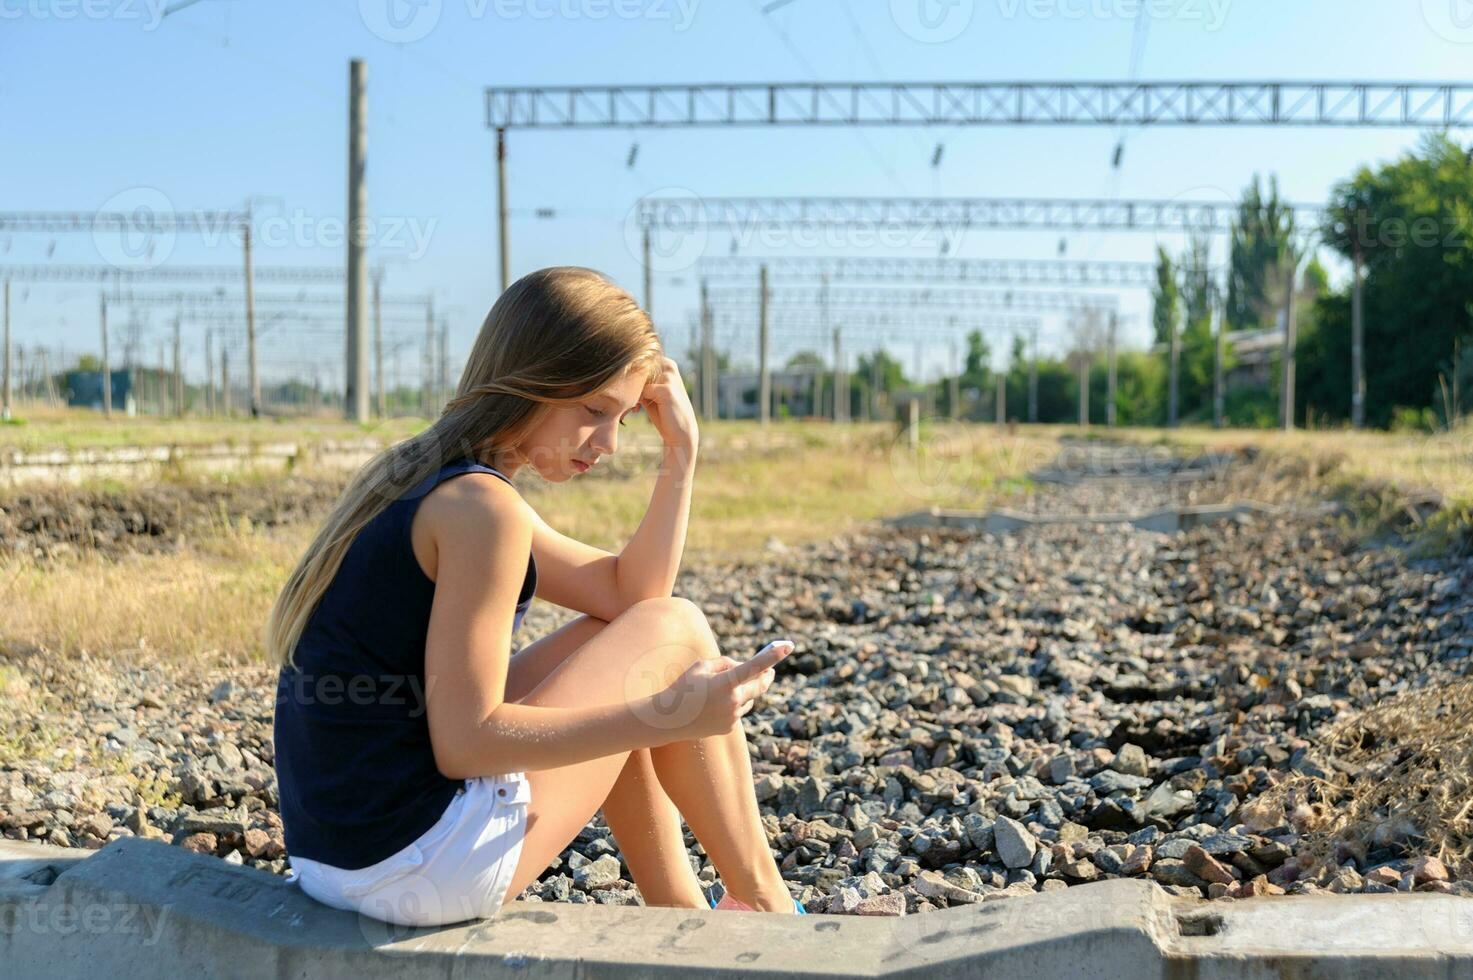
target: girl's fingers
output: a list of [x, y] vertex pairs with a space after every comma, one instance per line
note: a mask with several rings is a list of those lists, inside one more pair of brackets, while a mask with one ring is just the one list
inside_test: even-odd
[[763, 672], [773, 667], [793, 651], [794, 645], [790, 640], [780, 640], [770, 644], [752, 658], [733, 667], [730, 672], [735, 683], [740, 684], [754, 677], [760, 676]]

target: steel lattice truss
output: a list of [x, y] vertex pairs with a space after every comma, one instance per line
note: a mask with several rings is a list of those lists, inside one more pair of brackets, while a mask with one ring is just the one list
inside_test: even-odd
[[814, 256], [732, 257], [703, 257], [697, 264], [697, 277], [710, 281], [739, 280], [757, 284], [760, 266], [767, 265], [770, 278], [784, 280], [807, 279], [880, 281], [921, 280], [934, 282], [1089, 287], [1150, 287], [1155, 284], [1156, 270], [1152, 263], [1061, 260], [1026, 260], [914, 257], [834, 257]]
[[[973, 228], [1021, 229], [1178, 231], [1220, 233], [1230, 231], [1241, 210], [1238, 204], [1226, 201], [1151, 199], [1115, 200], [1093, 199], [862, 197], [674, 197], [640, 199], [636, 210], [641, 227], [685, 233], [704, 227], [743, 228], [784, 226], [936, 228], [950, 230]], [[1286, 205], [1287, 209], [1317, 224], [1324, 210], [1317, 205]]]
[[[1108, 293], [1093, 294], [1059, 291], [988, 291], [966, 288], [844, 287], [825, 291], [818, 287], [804, 286], [769, 287], [770, 309], [777, 313], [793, 306], [821, 310], [825, 304], [832, 310], [954, 307], [953, 311], [1002, 310], [1024, 313], [1068, 313], [1091, 309], [1112, 310], [1118, 308], [1118, 296]], [[758, 309], [759, 301], [757, 287], [722, 286], [708, 291], [711, 304], [720, 309]]]
[[[231, 266], [162, 266], [154, 268], [128, 268], [104, 265], [95, 266], [77, 265], [0, 265], [0, 280], [9, 279], [19, 282], [95, 282], [102, 283], [167, 281], [171, 280], [194, 281], [222, 280], [240, 282], [243, 278], [243, 269]], [[344, 269], [327, 267], [260, 266], [253, 269], [253, 280], [310, 284], [343, 284], [345, 277]]]
[[1473, 124], [1473, 84], [1429, 81], [1246, 81], [1230, 82], [1178, 81], [1016, 82], [877, 82], [696, 84], [488, 87], [484, 94], [489, 128], [617, 128], [760, 125], [1172, 125], [1176, 124], [1442, 128]]
[[[960, 331], [979, 330], [1025, 330], [1037, 326], [1040, 322], [1037, 317], [1019, 316], [978, 316], [974, 314], [937, 312], [922, 310], [854, 310], [837, 314], [816, 309], [773, 311], [770, 322], [771, 328], [779, 334], [788, 328], [801, 329], [841, 328], [846, 338], [857, 330], [870, 331], [886, 337], [886, 331], [907, 330], [903, 337], [890, 334], [890, 339], [910, 339], [920, 335], [909, 331], [932, 329], [937, 331], [937, 336], [956, 336]], [[756, 314], [750, 310], [713, 309], [713, 323], [720, 328], [757, 327]]]
[[100, 231], [142, 233], [186, 232], [223, 232], [248, 222], [251, 216], [244, 212], [212, 211], [154, 211], [149, 208], [130, 212], [0, 212], [0, 232], [42, 232], [59, 233], [85, 231]]
[[[180, 307], [187, 309], [210, 309], [221, 306], [244, 304], [243, 295], [227, 295], [210, 291], [149, 293], [122, 291], [108, 296], [113, 302]], [[342, 307], [344, 303], [341, 297], [300, 293], [256, 293], [253, 298], [257, 307], [276, 305], [333, 306]], [[380, 303], [386, 307], [425, 307], [430, 297], [395, 296], [381, 296]]]

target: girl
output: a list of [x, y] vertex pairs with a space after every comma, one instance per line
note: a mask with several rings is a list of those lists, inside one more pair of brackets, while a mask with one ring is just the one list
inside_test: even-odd
[[[683, 844], [682, 815], [717, 868], [727, 891], [719, 907], [800, 913], [774, 862], [759, 816], [742, 723], [794, 644], [779, 640], [745, 663], [723, 656], [699, 607], [671, 594], [683, 549], [698, 443], [696, 420], [675, 363], [665, 356], [649, 317], [626, 292], [590, 268], [554, 266], [517, 280], [489, 310], [455, 394], [433, 426], [377, 456], [354, 477], [277, 597], [267, 628], [267, 648], [280, 667], [274, 733], [281, 816], [293, 874], [313, 899], [398, 925], [435, 925], [491, 916], [540, 875], [600, 808], [647, 905], [708, 908]], [[526, 465], [550, 482], [565, 482], [616, 451], [617, 427], [642, 408], [663, 439], [663, 458], [646, 516], [617, 556], [567, 537], [548, 526], [517, 492], [509, 478]], [[511, 656], [510, 643], [534, 595], [584, 615]]]

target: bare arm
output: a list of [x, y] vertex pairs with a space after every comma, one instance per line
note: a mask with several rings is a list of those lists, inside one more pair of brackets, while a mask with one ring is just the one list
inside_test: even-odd
[[619, 555], [616, 570], [620, 600], [625, 608], [643, 599], [671, 595], [680, 567], [687, 533], [695, 470], [695, 451], [666, 445], [663, 450], [660, 470], [648, 508], [638, 527]]
[[421, 505], [416, 521], [426, 521], [434, 547], [435, 592], [426, 642], [426, 692], [428, 721], [437, 767], [449, 778], [558, 767], [625, 750], [663, 744], [689, 735], [643, 722], [654, 714], [643, 704], [651, 699], [577, 707], [536, 706], [504, 701], [515, 602], [526, 572], [526, 554], [532, 538], [531, 514], [515, 490], [493, 476], [468, 474], [435, 489]]

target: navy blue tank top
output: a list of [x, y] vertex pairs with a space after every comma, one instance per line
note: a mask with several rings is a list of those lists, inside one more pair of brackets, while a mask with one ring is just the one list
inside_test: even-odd
[[[468, 458], [445, 466], [399, 497], [364, 526], [350, 546], [337, 573], [305, 627], [295, 651], [296, 667], [284, 666], [279, 675], [274, 724], [274, 760], [287, 853], [351, 871], [375, 864], [413, 842], [437, 821], [465, 780], [444, 777], [435, 764], [426, 711], [425, 644], [435, 585], [422, 571], [411, 548], [410, 525], [420, 502], [440, 482], [468, 472], [491, 473], [510, 483], [505, 474]], [[513, 631], [518, 629], [531, 602], [538, 578], [532, 555], [515, 611]]]

